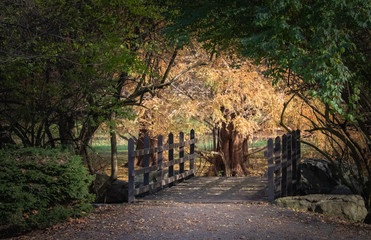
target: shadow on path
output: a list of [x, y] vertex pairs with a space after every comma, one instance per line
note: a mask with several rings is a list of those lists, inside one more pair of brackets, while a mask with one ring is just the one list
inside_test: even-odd
[[163, 201], [205, 203], [241, 202], [263, 201], [267, 201], [266, 192], [267, 181], [265, 177], [195, 177], [177, 184], [177, 185], [159, 192], [146, 196], [137, 200], [142, 201]]

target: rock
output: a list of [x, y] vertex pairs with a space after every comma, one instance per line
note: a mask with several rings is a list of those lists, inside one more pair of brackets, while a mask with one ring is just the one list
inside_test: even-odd
[[103, 201], [101, 200], [100, 200], [103, 190], [104, 192], [105, 186], [107, 183], [111, 181], [110, 177], [104, 174], [95, 174], [94, 177], [93, 181], [90, 187], [90, 192], [95, 194], [96, 196], [96, 201], [101, 202]]
[[318, 194], [327, 194], [331, 193], [340, 182], [339, 178], [335, 174], [335, 170], [332, 164], [326, 160], [314, 159], [306, 159], [298, 165], [301, 170], [301, 178], [299, 184], [298, 191], [299, 195]]
[[116, 180], [111, 183], [111, 185], [107, 188], [106, 195], [106, 203], [120, 203], [127, 202], [128, 200], [128, 182], [121, 180]]
[[96, 194], [96, 195], [95, 203], [120, 203], [127, 202], [128, 200], [128, 184], [126, 181], [118, 180], [112, 180], [109, 176], [102, 174], [96, 174], [92, 185], [90, 188], [92, 193]]
[[276, 199], [274, 203], [279, 206], [284, 207], [288, 207], [293, 209], [302, 210], [320, 213], [325, 215], [338, 217], [342, 219], [348, 220], [354, 222], [363, 222], [367, 214], [367, 210], [364, 201], [362, 197], [358, 195], [334, 195], [312, 194], [314, 195], [299, 196], [287, 197]]

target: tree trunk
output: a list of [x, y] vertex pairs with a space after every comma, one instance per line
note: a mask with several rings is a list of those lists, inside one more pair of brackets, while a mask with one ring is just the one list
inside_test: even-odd
[[47, 127], [45, 128], [46, 134], [48, 138], [47, 144], [48, 144], [52, 147], [50, 148], [54, 148], [56, 147], [54, 138], [50, 130], [50, 125], [51, 124], [47, 123]]
[[90, 159], [88, 153], [87, 149], [87, 145], [83, 144], [81, 144], [81, 146], [79, 148], [79, 154], [82, 158], [84, 163], [86, 163], [90, 174], [94, 174], [95, 172]]
[[111, 179], [117, 179], [118, 166], [117, 159], [117, 146], [116, 127], [116, 114], [113, 110], [111, 113], [110, 120], [111, 121], [110, 126], [110, 134], [111, 152]]
[[[144, 137], [147, 133], [147, 129], [145, 129], [141, 128], [139, 132], [139, 133], [136, 145], [136, 150], [139, 150], [144, 148]], [[137, 166], [142, 166], [143, 158], [142, 156], [138, 156], [140, 157], [136, 157], [135, 160], [134, 165]]]
[[245, 165], [247, 168], [251, 167], [251, 165], [250, 160], [248, 156], [249, 152], [248, 147], [248, 138], [250, 137], [248, 137], [244, 139], [243, 146], [243, 158], [244, 158], [243, 160], [245, 164]]
[[215, 172], [218, 176], [220, 174], [224, 176], [247, 176], [248, 172], [245, 165], [245, 157], [247, 153], [246, 149], [247, 145], [247, 139], [242, 136], [236, 131], [235, 131], [232, 123], [227, 124], [223, 123], [221, 128], [219, 132], [219, 139], [218, 150], [221, 154], [221, 157], [217, 157], [215, 160]]
[[[87, 150], [89, 143], [95, 132], [98, 128], [101, 125], [96, 123], [97, 124], [91, 125], [92, 121], [87, 121], [83, 124], [78, 140], [78, 152], [80, 156], [82, 156], [84, 163], [86, 163], [88, 167], [90, 173], [94, 175], [95, 171], [89, 156]], [[98, 116], [94, 116], [93, 119], [96, 122], [98, 122]]]
[[62, 147], [65, 148], [73, 145], [74, 141], [73, 140], [73, 130], [75, 126], [74, 118], [71, 116], [66, 115], [66, 113], [60, 113], [59, 115], [58, 126], [60, 139]]
[[[144, 137], [148, 135], [148, 130], [144, 127], [142, 127], [139, 132], [139, 134], [136, 146], [136, 150], [139, 150], [144, 148]], [[150, 166], [155, 165], [157, 162], [157, 158], [156, 154], [151, 154], [150, 157], [149, 162], [150, 160]], [[138, 166], [142, 166], [143, 155], [135, 159], [135, 165]], [[156, 139], [150, 139], [150, 146], [151, 148], [156, 146]]]

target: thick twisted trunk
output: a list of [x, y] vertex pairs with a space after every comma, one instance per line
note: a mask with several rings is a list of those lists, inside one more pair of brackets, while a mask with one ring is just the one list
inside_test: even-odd
[[219, 175], [228, 176], [247, 176], [248, 172], [245, 165], [245, 158], [247, 154], [247, 139], [242, 136], [236, 131], [234, 129], [233, 123], [228, 123], [230, 124], [223, 123], [219, 133], [218, 140], [219, 138], [218, 151], [222, 154], [215, 159], [215, 173]]

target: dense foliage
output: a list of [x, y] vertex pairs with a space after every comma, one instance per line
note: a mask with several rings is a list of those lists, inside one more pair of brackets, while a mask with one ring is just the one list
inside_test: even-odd
[[[128, 49], [122, 46], [121, 36], [125, 31], [115, 24], [119, 22], [119, 17], [123, 10], [114, 4], [108, 4], [108, 1], [88, 1], [84, 3], [79, 1], [1, 1], [0, 51], [1, 111], [1, 124], [7, 126], [20, 138], [25, 146], [54, 146], [57, 139], [64, 144], [72, 139], [68, 130], [72, 128], [74, 119], [88, 117], [93, 119], [92, 115], [102, 115], [113, 105], [109, 98], [114, 90], [114, 72], [123, 69], [127, 71], [135, 60]], [[56, 125], [60, 126], [59, 130]]]
[[104, 122], [115, 124], [113, 116], [120, 118], [132, 118], [134, 114], [130, 108], [134, 105], [140, 105], [145, 94], [169, 85], [168, 76], [172, 63], [167, 57], [172, 54], [167, 54], [169, 49], [166, 41], [159, 34], [164, 24], [164, 17], [160, 14], [166, 10], [157, 4], [157, 1], [125, 0], [113, 1], [102, 0], [94, 1], [61, 1], [57, 0], [45, 1], [28, 0], [24, 1], [5, 0], [0, 2], [0, 123], [1, 139], [7, 139], [11, 136], [16, 142], [20, 142], [26, 147], [38, 146], [45, 147], [55, 147], [59, 145], [73, 146], [87, 164], [90, 171], [94, 173], [94, 167], [89, 160], [87, 146], [97, 128]]
[[60, 150], [48, 150], [36, 148], [25, 148], [23, 149], [9, 149], [0, 151], [0, 225], [5, 225], [18, 231], [40, 228], [52, 225], [58, 222], [64, 221], [71, 217], [78, 217], [90, 212], [92, 207], [89, 203], [94, 199], [89, 193], [88, 188], [92, 180], [86, 169], [82, 164], [80, 157]]

